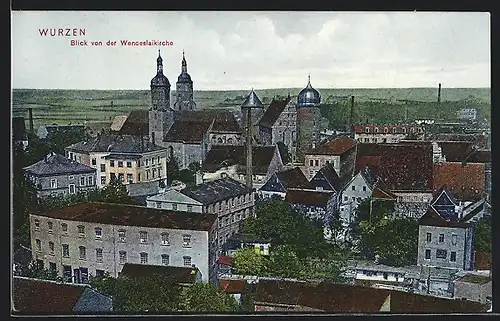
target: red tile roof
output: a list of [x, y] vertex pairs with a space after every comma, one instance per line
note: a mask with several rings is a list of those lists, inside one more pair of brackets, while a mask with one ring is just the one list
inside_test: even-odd
[[66, 284], [60, 284], [53, 282], [46, 282], [41, 280], [27, 279], [14, 277], [13, 282], [13, 297], [14, 309], [19, 312], [23, 313], [62, 314], [71, 314], [73, 309], [85, 290], [85, 286], [81, 286]]
[[484, 164], [476, 163], [469, 163], [465, 164], [459, 163], [442, 163], [434, 164], [433, 183], [433, 192], [435, 193], [439, 191], [441, 187], [445, 186], [452, 193], [456, 199], [464, 201], [475, 201], [481, 199], [485, 191], [485, 171]]
[[226, 265], [231, 266], [233, 266], [234, 262], [234, 259], [232, 257], [228, 256], [220, 256], [218, 260], [217, 261], [218, 264]]
[[378, 186], [382, 184], [375, 183], [372, 193], [371, 199], [375, 199], [392, 200], [396, 200], [398, 196], [389, 191], [385, 190], [382, 187]]
[[104, 203], [82, 203], [48, 211], [43, 213], [33, 214], [41, 216], [50, 217], [58, 219], [67, 220], [126, 226], [130, 226], [177, 229], [208, 231], [213, 225], [217, 217], [216, 215], [156, 209], [142, 206], [120, 204]]
[[220, 281], [219, 279], [219, 288], [226, 293], [231, 294], [240, 294], [244, 292], [246, 285], [246, 281], [242, 280], [225, 280], [221, 279]]
[[447, 162], [460, 162], [464, 160], [471, 153], [473, 144], [472, 142], [444, 141], [446, 142], [437, 142], [438, 146], [442, 149], [441, 150], [442, 155], [446, 157], [445, 158]]
[[141, 135], [148, 136], [149, 132], [149, 111], [146, 109], [140, 109], [138, 110], [132, 110], [129, 114], [119, 131], [119, 134], [124, 135]]
[[431, 192], [433, 189], [433, 152], [431, 143], [406, 143], [404, 144], [388, 144], [384, 146], [381, 157], [379, 167], [376, 172], [390, 191], [406, 191]]
[[326, 143], [321, 145], [314, 149], [308, 151], [306, 155], [341, 155], [347, 151], [355, 147], [356, 145], [356, 141], [348, 136], [343, 135], [332, 140]]
[[[214, 172], [226, 166], [239, 165], [241, 171], [245, 173], [246, 167], [246, 146], [213, 146], [207, 154], [202, 167], [202, 171], [209, 172]], [[253, 165], [253, 174], [262, 175], [266, 174], [268, 170], [275, 152], [276, 146], [254, 146], [253, 149], [252, 161]]]
[[333, 193], [331, 192], [320, 191], [306, 190], [292, 189], [288, 189], [285, 198], [285, 202], [292, 204], [312, 205], [321, 207], [326, 205], [329, 199], [332, 197]]
[[265, 111], [259, 122], [260, 127], [261, 126], [272, 127], [275, 123], [283, 111], [290, 100], [290, 98], [283, 100], [275, 100], [273, 99], [269, 106]]

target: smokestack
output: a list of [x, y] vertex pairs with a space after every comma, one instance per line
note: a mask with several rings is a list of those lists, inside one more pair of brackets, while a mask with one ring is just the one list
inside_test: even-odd
[[354, 96], [351, 96], [351, 100], [350, 113], [350, 124], [353, 125], [354, 119]]
[[439, 83], [438, 90], [438, 106], [440, 105], [441, 99], [441, 83]]
[[32, 108], [30, 108], [28, 109], [29, 115], [29, 128], [30, 134], [33, 134], [34, 132], [33, 117]]

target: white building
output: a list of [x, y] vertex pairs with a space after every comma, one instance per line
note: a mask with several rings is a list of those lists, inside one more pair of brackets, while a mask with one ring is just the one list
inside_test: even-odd
[[217, 238], [216, 227], [217, 215], [160, 210], [140, 206], [99, 203], [83, 203], [30, 216], [31, 246], [34, 260], [39, 264], [55, 270], [69, 282], [87, 283], [89, 275], [102, 275], [107, 272], [116, 278], [125, 263], [198, 267], [201, 273], [203, 282], [207, 282], [215, 277], [215, 242]]
[[463, 108], [458, 111], [458, 118], [461, 120], [476, 120], [477, 116], [477, 112], [475, 108]]

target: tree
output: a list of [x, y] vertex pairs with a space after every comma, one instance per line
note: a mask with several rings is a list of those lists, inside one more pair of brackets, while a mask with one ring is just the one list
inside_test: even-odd
[[178, 311], [181, 304], [182, 296], [182, 290], [180, 286], [176, 284], [164, 281], [159, 282], [157, 276], [151, 276], [136, 278], [122, 276], [115, 278], [106, 275], [98, 277], [91, 277], [89, 281], [91, 287], [113, 298], [113, 311], [118, 312], [138, 313], [145, 312], [154, 312], [161, 313]]
[[246, 247], [237, 250], [235, 254], [234, 259], [235, 268], [238, 274], [247, 275], [252, 275], [263, 276], [267, 275], [268, 269], [268, 265], [267, 258], [255, 252], [254, 248], [250, 247]]
[[180, 176], [179, 163], [176, 157], [172, 155], [168, 160], [167, 163], [167, 185], [171, 185], [174, 180], [179, 180]]
[[233, 297], [219, 289], [208, 283], [197, 283], [185, 289], [182, 295], [182, 302], [180, 305], [182, 311], [189, 312], [236, 312], [238, 309], [238, 305], [236, 301]]
[[50, 280], [54, 281], [63, 282], [62, 277], [59, 277], [57, 271], [51, 270], [40, 266], [33, 260], [26, 266], [16, 266], [16, 270], [14, 272], [15, 275], [31, 278], [46, 280]]
[[337, 214], [332, 217], [328, 223], [328, 228], [331, 234], [331, 239], [336, 246], [338, 243], [339, 238], [344, 230], [344, 227], [340, 215]]
[[298, 257], [293, 248], [289, 245], [280, 245], [272, 250], [270, 257], [269, 270], [270, 274], [274, 276], [278, 276], [288, 278], [299, 278], [305, 274], [301, 262]]
[[487, 218], [479, 221], [476, 227], [475, 236], [475, 251], [480, 252], [492, 254], [492, 243], [491, 222], [491, 218]]

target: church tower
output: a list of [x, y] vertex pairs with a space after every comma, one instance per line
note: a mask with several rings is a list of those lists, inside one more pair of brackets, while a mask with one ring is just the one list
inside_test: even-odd
[[150, 142], [161, 145], [163, 139], [173, 122], [174, 116], [174, 112], [170, 107], [170, 84], [168, 79], [163, 73], [163, 65], [160, 50], [158, 50], [157, 67], [157, 74], [152, 79], [150, 84], [151, 92], [151, 107], [149, 110], [149, 134]]
[[309, 75], [307, 86], [299, 92], [297, 99], [297, 128], [298, 134], [297, 145], [297, 156], [299, 161], [303, 163], [305, 154], [307, 151], [318, 146], [320, 141], [320, 125], [321, 119], [320, 108], [321, 96], [319, 92], [312, 87]]
[[193, 110], [196, 108], [196, 104], [193, 100], [193, 82], [190, 75], [187, 72], [187, 64], [183, 50], [183, 55], [181, 67], [181, 74], [178, 76], [178, 80], [176, 84], [176, 98], [174, 106], [174, 110]]

